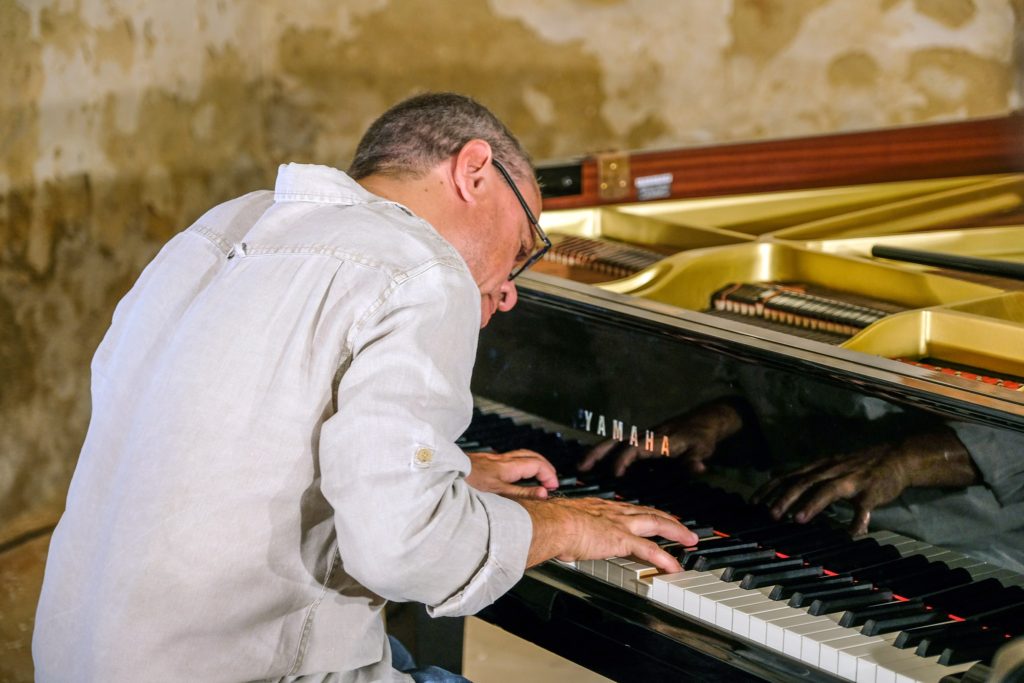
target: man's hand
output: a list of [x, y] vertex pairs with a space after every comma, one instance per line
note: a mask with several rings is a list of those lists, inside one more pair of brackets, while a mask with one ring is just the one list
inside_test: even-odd
[[695, 545], [698, 537], [669, 514], [652, 508], [596, 498], [553, 498], [547, 501], [525, 500], [519, 501], [531, 515], [534, 531], [527, 566], [532, 566], [553, 557], [566, 561], [597, 559], [622, 556], [634, 556], [657, 567], [665, 572], [681, 571], [681, 567], [675, 558], [646, 537], [659, 536], [687, 545]]
[[[703, 473], [706, 469], [705, 461], [713, 455], [720, 442], [743, 427], [741, 417], [729, 403], [720, 401], [704, 405], [691, 412], [672, 419], [653, 429], [656, 433], [669, 436], [669, 457], [684, 459], [689, 470], [694, 473]], [[614, 472], [616, 476], [622, 476], [631, 464], [638, 459], [657, 457], [664, 457], [660, 451], [660, 446], [653, 451], [638, 448], [627, 443], [607, 439], [589, 451], [579, 466], [580, 471], [589, 471], [600, 461], [610, 455], [615, 458]]]
[[950, 430], [914, 435], [897, 444], [872, 447], [855, 453], [831, 457], [803, 467], [767, 483], [752, 496], [752, 501], [767, 504], [776, 520], [793, 511], [795, 520], [800, 523], [807, 522], [832, 503], [841, 499], [850, 500], [855, 510], [850, 532], [857, 534], [867, 533], [871, 512], [877, 507], [891, 502], [910, 486], [964, 487], [979, 481], [979, 475], [968, 452]]
[[[520, 449], [501, 454], [489, 453], [467, 453], [473, 466], [466, 480], [473, 487], [481, 491], [496, 493], [507, 497], [544, 499], [548, 497], [548, 492], [559, 487], [555, 470], [549, 461], [539, 454], [530, 450]], [[525, 486], [514, 483], [521, 480], [533, 478], [539, 482], [540, 486]]]

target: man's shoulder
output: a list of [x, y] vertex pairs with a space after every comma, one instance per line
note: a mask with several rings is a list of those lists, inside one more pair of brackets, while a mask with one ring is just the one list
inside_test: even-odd
[[383, 270], [395, 275], [412, 271], [434, 264], [443, 265], [466, 271], [465, 264], [458, 252], [428, 223], [397, 204], [390, 202], [369, 202], [350, 204], [323, 204], [300, 216], [291, 216], [287, 239], [293, 243], [304, 243], [341, 259], [352, 260]]
[[221, 239], [226, 243], [234, 243], [242, 240], [254, 225], [274, 203], [274, 193], [268, 190], [257, 190], [224, 202], [210, 209], [200, 216], [190, 229], [204, 233], [213, 240]]

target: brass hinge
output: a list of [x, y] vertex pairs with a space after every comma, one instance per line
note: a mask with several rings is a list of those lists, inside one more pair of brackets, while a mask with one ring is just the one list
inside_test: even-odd
[[618, 152], [596, 154], [599, 188], [599, 195], [602, 200], [621, 200], [627, 198], [630, 194], [630, 174], [629, 157], [627, 153]]

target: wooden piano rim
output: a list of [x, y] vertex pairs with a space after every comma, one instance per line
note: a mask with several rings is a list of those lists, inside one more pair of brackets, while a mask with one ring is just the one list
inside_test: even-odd
[[675, 307], [658, 302], [619, 294], [588, 285], [538, 273], [527, 272], [517, 280], [520, 300], [559, 298], [569, 300], [597, 312], [604, 311], [627, 316], [640, 324], [648, 322], [663, 329], [667, 326], [683, 334], [695, 335], [715, 345], [730, 343], [749, 350], [755, 355], [781, 359], [789, 366], [796, 365], [814, 374], [852, 381], [883, 396], [897, 390], [903, 399], [937, 410], [953, 417], [964, 417], [1018, 430], [1024, 428], [1024, 394], [990, 386], [984, 383], [945, 375], [890, 359], [812, 341], [807, 339]]
[[[670, 195], [664, 199], [698, 197], [983, 174], [1024, 171], [1024, 111], [1007, 116], [806, 137], [747, 142], [634, 153], [629, 156], [630, 178], [672, 173]], [[630, 184], [628, 197], [604, 201], [599, 194], [597, 161], [593, 155], [580, 160], [582, 193], [544, 199], [544, 210], [588, 207], [638, 201], [636, 188]]]

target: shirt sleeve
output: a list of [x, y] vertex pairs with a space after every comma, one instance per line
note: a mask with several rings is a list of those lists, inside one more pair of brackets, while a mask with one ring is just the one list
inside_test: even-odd
[[957, 422], [949, 422], [950, 427], [967, 450], [978, 468], [986, 485], [991, 491], [1000, 504], [1005, 505], [1024, 502], [1024, 433], [971, 423]]
[[475, 490], [464, 481], [471, 461], [454, 443], [468, 424], [472, 409], [470, 382], [479, 329], [479, 292], [466, 272], [444, 265], [434, 265], [390, 288], [375, 311], [354, 332], [351, 341], [352, 356], [338, 384], [336, 413], [324, 423], [320, 436], [321, 491], [333, 507], [340, 555], [346, 572], [370, 590], [390, 600], [423, 602], [437, 617], [472, 614], [499, 598], [522, 577], [532, 536], [532, 525], [526, 509], [511, 500]]

